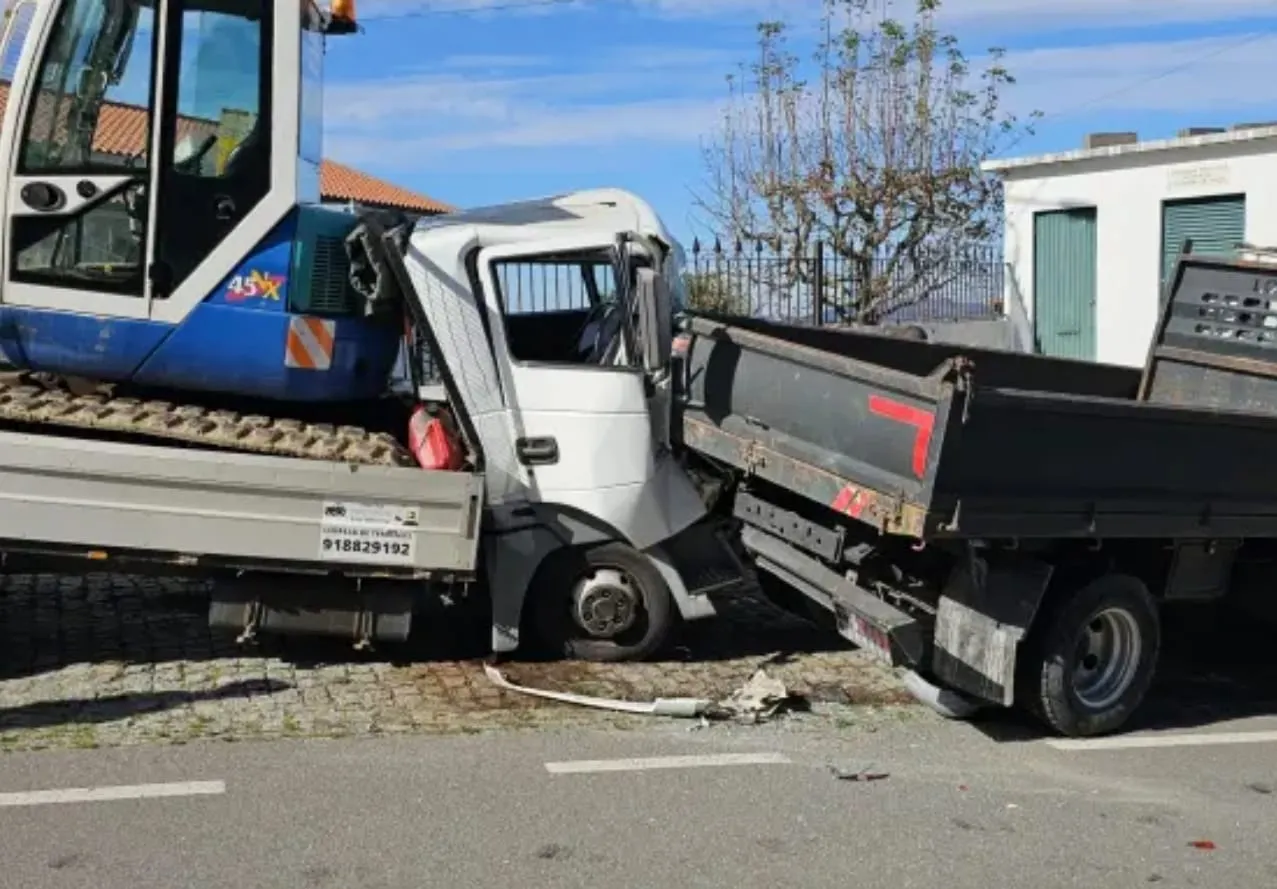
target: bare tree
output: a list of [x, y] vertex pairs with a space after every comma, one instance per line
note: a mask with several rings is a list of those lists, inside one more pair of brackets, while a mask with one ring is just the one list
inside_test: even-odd
[[[836, 309], [845, 321], [875, 322], [892, 311], [919, 302], [961, 274], [963, 249], [989, 240], [1001, 224], [1001, 184], [979, 168], [1004, 139], [1022, 130], [1018, 119], [1003, 109], [1002, 90], [1014, 82], [999, 49], [990, 49], [984, 69], [974, 73], [953, 36], [941, 32], [934, 21], [941, 0], [916, 0], [909, 24], [891, 17], [893, 0], [824, 0], [812, 82], [805, 81], [799, 59], [787, 50], [787, 26], [773, 21], [759, 25], [759, 57], [739, 75], [728, 78], [730, 98], [717, 139], [705, 151], [709, 185], [696, 200], [728, 237], [762, 243], [783, 260], [765, 265], [769, 285], [791, 296], [800, 288]], [[829, 259], [848, 274], [817, 274], [812, 258], [817, 242], [832, 253]]]

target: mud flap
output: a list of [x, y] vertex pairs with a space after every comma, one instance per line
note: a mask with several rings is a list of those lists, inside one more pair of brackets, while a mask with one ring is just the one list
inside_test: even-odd
[[934, 632], [931, 669], [935, 676], [954, 688], [989, 702], [1010, 706], [1014, 701], [1017, 652], [1042, 602], [1054, 568], [1035, 558], [1002, 552], [990, 560], [972, 553], [954, 569], [940, 598]]

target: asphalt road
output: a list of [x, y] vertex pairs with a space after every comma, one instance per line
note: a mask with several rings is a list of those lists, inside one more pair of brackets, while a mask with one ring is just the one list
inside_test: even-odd
[[[525, 733], [497, 736], [229, 743], [12, 754], [0, 760], [0, 886], [110, 889], [330, 887], [377, 889], [477, 886], [774, 889], [779, 886], [973, 887], [1142, 886], [1258, 887], [1277, 883], [1277, 845], [1270, 840], [1277, 804], [1277, 720], [1263, 717], [1212, 726], [1202, 733], [1273, 730], [1272, 736], [1246, 735], [1260, 743], [1204, 744], [1153, 748], [1060, 750], [1043, 741], [997, 741], [971, 725], [947, 723], [919, 711], [894, 722], [869, 720], [840, 727], [817, 721], [694, 730], [666, 722], [647, 730], [603, 733]], [[68, 788], [107, 788], [150, 784], [103, 794], [182, 793], [174, 797], [81, 801]], [[686, 761], [635, 762], [634, 757], [717, 756], [755, 756], [754, 762]], [[867, 782], [838, 777], [866, 770], [888, 776]]]

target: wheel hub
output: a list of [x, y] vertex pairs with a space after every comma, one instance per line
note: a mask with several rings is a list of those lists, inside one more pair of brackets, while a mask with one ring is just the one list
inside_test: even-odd
[[1072, 681], [1074, 694], [1086, 707], [1099, 710], [1109, 707], [1127, 691], [1134, 679], [1142, 656], [1142, 638], [1140, 628], [1133, 615], [1124, 609], [1112, 608], [1098, 612], [1080, 633], [1077, 641]]
[[589, 634], [597, 638], [610, 638], [624, 632], [635, 624], [640, 598], [635, 584], [624, 572], [614, 569], [600, 569], [577, 583], [573, 593], [573, 607], [574, 617], [579, 626]]

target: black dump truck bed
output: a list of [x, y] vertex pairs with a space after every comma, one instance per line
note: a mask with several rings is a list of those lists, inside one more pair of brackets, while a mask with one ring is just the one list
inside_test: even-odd
[[754, 320], [691, 317], [683, 326], [681, 433], [685, 446], [890, 533], [920, 538], [1277, 537], [1277, 473], [1268, 470], [1277, 446], [1277, 314], [1267, 315], [1270, 296], [1277, 312], [1277, 268], [1181, 256], [1144, 370]]

